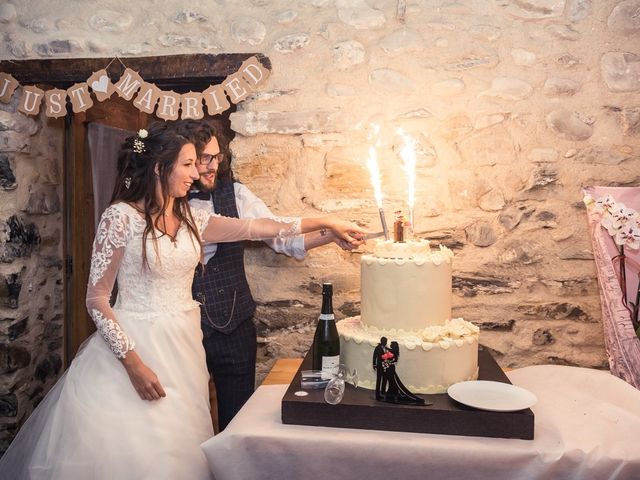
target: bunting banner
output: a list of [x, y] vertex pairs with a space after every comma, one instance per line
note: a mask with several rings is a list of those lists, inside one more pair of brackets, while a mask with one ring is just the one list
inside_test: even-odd
[[68, 102], [74, 113], [84, 112], [94, 106], [94, 100], [102, 102], [112, 97], [114, 93], [133, 104], [135, 108], [142, 112], [155, 115], [164, 120], [191, 119], [202, 119], [205, 115], [205, 109], [209, 116], [219, 115], [230, 108], [231, 104], [236, 104], [244, 100], [265, 83], [271, 72], [261, 64], [257, 57], [253, 56], [243, 62], [238, 71], [226, 77], [221, 84], [215, 84], [200, 92], [191, 92], [180, 94], [173, 91], [164, 91], [153, 84], [145, 81], [139, 73], [123, 65], [125, 69], [117, 82], [113, 83], [106, 70], [110, 64], [105, 68], [95, 72], [84, 82], [77, 83], [65, 90], [56, 88], [45, 91], [35, 86], [23, 86], [10, 74], [0, 72], [0, 102], [9, 103], [19, 86], [21, 87], [17, 110], [26, 115], [37, 116], [43, 107], [46, 117], [58, 118], [66, 115]]

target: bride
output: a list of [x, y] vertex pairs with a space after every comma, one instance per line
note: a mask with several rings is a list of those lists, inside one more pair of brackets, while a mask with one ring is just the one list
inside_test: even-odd
[[[132, 479], [210, 479], [210, 473], [200, 444], [213, 435], [209, 411], [208, 376], [202, 342], [199, 307], [190, 294], [193, 272], [201, 256], [201, 242], [223, 242], [293, 235], [328, 228], [345, 241], [357, 246], [364, 231], [355, 224], [331, 218], [293, 218], [240, 220], [218, 216], [203, 210], [189, 209], [186, 196], [194, 180], [198, 178], [195, 147], [165, 123], [156, 123], [125, 141], [119, 156], [119, 175], [111, 204], [102, 215], [94, 241], [86, 303], [97, 330], [85, 343], [69, 368], [24, 425], [0, 462], [0, 479]], [[118, 296], [112, 308], [109, 301], [116, 279], [118, 284]]]

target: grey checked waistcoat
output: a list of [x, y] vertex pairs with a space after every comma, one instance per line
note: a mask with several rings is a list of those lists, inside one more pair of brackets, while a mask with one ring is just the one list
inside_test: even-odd
[[[234, 242], [232, 243], [219, 243], [215, 254], [208, 262], [205, 267], [199, 266], [196, 271], [192, 288], [194, 299], [202, 304], [201, 309], [201, 320], [204, 337], [211, 335], [215, 331], [226, 333], [231, 333], [243, 322], [253, 317], [256, 307], [246, 278], [244, 264], [244, 242]], [[216, 213], [226, 216], [238, 218], [233, 182], [225, 181], [217, 184], [212, 195]]]

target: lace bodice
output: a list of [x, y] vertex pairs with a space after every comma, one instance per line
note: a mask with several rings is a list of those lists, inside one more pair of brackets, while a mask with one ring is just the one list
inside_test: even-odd
[[[156, 242], [150, 235], [146, 243], [146, 255], [148, 266], [143, 263], [142, 249], [145, 220], [137, 210], [125, 203], [118, 203], [108, 207], [103, 214], [95, 236], [87, 295], [87, 308], [100, 333], [105, 339], [116, 356], [122, 359], [135, 345], [134, 340], [128, 337], [118, 323], [114, 312], [124, 311], [133, 315], [139, 314], [141, 319], [148, 318], [157, 313], [168, 313], [193, 308], [198, 305], [192, 298], [191, 288], [194, 269], [201, 257], [201, 246], [183, 222], [173, 241], [168, 235], [158, 235]], [[299, 234], [300, 223], [298, 218], [286, 223], [263, 219], [242, 220], [218, 216], [205, 210], [192, 209], [193, 216], [200, 235], [205, 241], [218, 242], [269, 238]], [[113, 309], [108, 305], [116, 278], [118, 282], [118, 295]]]

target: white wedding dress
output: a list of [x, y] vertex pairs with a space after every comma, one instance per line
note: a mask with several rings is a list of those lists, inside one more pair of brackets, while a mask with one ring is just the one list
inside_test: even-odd
[[[166, 235], [146, 242], [147, 267], [142, 264], [142, 239], [145, 223], [142, 216], [128, 204], [118, 202], [104, 211], [95, 239], [87, 297], [87, 307], [99, 330], [85, 342], [69, 368], [24, 425], [9, 449], [0, 461], [0, 479], [21, 480], [127, 479], [136, 480], [182, 479], [195, 480], [212, 478], [200, 444], [213, 435], [209, 407], [208, 380], [200, 323], [199, 304], [193, 300], [191, 291], [194, 269], [200, 259], [200, 246], [183, 223], [174, 240]], [[217, 216], [203, 210], [192, 209], [194, 219], [202, 237], [213, 242], [286, 236], [299, 232], [299, 223], [286, 224], [268, 220], [240, 220]], [[141, 400], [119, 359], [134, 348], [143, 362], [156, 373], [167, 397], [154, 401]], [[118, 284], [118, 295], [113, 309], [108, 303], [116, 277]]]

